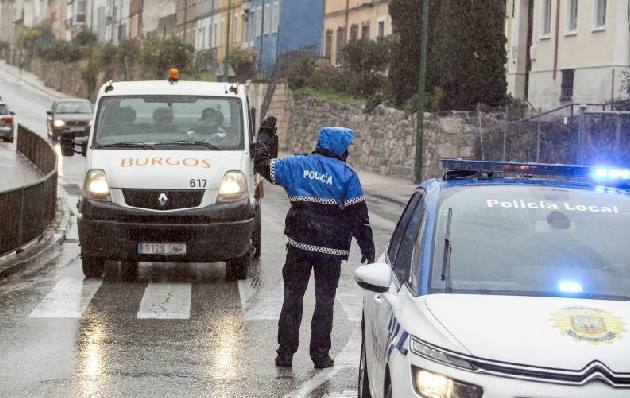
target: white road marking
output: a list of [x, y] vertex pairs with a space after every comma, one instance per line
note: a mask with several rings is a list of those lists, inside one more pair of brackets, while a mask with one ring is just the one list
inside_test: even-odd
[[361, 335], [361, 331], [360, 324], [358, 324], [344, 349], [334, 358], [335, 362], [335, 367], [325, 369], [319, 372], [313, 377], [305, 382], [299, 387], [293, 391], [285, 395], [284, 398], [306, 398], [320, 386], [333, 378], [340, 372], [345, 369], [357, 369], [359, 366]]
[[253, 321], [278, 320], [283, 302], [283, 284], [282, 282], [272, 287], [260, 287], [253, 286], [256, 280], [248, 279], [238, 282], [239, 291], [244, 319], [249, 322]]
[[337, 292], [337, 298], [341, 304], [343, 309], [347, 316], [349, 321], [355, 322], [359, 322], [362, 316], [363, 302], [363, 295], [359, 288], [352, 287], [351, 289], [346, 289], [342, 292]]
[[28, 317], [33, 318], [80, 318], [90, 303], [92, 299], [102, 284], [102, 280], [86, 280], [82, 278], [70, 277], [64, 277], [56, 284], [52, 290], [35, 308]]
[[149, 283], [144, 292], [137, 315], [137, 319], [189, 319], [191, 310], [191, 283]]

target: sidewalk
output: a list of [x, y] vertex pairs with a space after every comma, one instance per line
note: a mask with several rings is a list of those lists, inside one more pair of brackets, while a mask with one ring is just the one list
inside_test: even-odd
[[36, 183], [42, 177], [42, 173], [29, 161], [15, 151], [13, 146], [4, 143], [0, 143], [0, 168], [2, 177], [0, 177], [0, 193], [9, 190], [18, 188]]
[[363, 190], [368, 197], [380, 198], [403, 206], [406, 205], [411, 195], [415, 190], [417, 185], [410, 179], [393, 176], [386, 176], [368, 171], [355, 169], [360, 178]]
[[65, 94], [48, 87], [35, 75], [31, 73], [24, 70], [20, 71], [17, 67], [7, 64], [5, 60], [0, 60], [0, 70], [12, 75], [17, 79], [20, 79], [23, 83], [43, 92], [48, 95], [55, 98], [60, 99], [65, 98], [69, 98], [69, 96]]

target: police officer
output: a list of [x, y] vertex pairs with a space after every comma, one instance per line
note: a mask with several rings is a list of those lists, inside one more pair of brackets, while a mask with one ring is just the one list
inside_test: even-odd
[[275, 158], [277, 152], [276, 119], [271, 116], [264, 120], [261, 126], [255, 151], [255, 170], [272, 183], [282, 186], [288, 194], [291, 205], [285, 221], [285, 234], [288, 238], [286, 262], [283, 269], [284, 291], [284, 301], [278, 326], [278, 344], [276, 365], [280, 367], [291, 367], [293, 354], [297, 351], [299, 343], [299, 331], [303, 309], [303, 298], [313, 268], [315, 276], [316, 304], [311, 324], [310, 356], [316, 368], [326, 368], [335, 365], [329, 354], [331, 346], [330, 336], [332, 329], [334, 300], [341, 270], [341, 262], [348, 259], [352, 236], [356, 238], [362, 253], [362, 262], [374, 263], [375, 252], [367, 208], [359, 179], [355, 171], [345, 163], [354, 132], [346, 128], [321, 128], [315, 150], [312, 154]]

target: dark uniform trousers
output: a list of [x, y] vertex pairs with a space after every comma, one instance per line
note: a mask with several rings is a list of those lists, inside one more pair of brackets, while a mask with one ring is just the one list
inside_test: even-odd
[[333, 324], [333, 313], [334, 301], [341, 270], [341, 259], [332, 256], [311, 254], [296, 248], [288, 247], [286, 261], [283, 269], [284, 291], [284, 300], [278, 326], [278, 353], [294, 354], [298, 350], [299, 342], [299, 331], [303, 313], [303, 297], [307, 288], [312, 268], [314, 271], [316, 304], [311, 323], [310, 357], [314, 360], [325, 358], [328, 354], [331, 347], [331, 341], [330, 337]]

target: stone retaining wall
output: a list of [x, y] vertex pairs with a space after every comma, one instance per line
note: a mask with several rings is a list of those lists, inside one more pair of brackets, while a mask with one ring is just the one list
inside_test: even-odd
[[[362, 106], [323, 101], [312, 97], [298, 97], [291, 94], [289, 102], [289, 117], [287, 137], [281, 144], [281, 148], [291, 153], [306, 153], [313, 150], [319, 128], [323, 126], [342, 126], [354, 129], [356, 134], [349, 161], [354, 167], [368, 170], [382, 174], [414, 178], [416, 122], [415, 115], [394, 109], [380, 106], [370, 113], [365, 113]], [[425, 115], [425, 124], [423, 160], [423, 178], [441, 176], [438, 162], [439, 157], [456, 157], [467, 158], [476, 157], [478, 151], [478, 117], [476, 112], [443, 112]], [[484, 115], [484, 124], [496, 124], [495, 120], [488, 120]]]

